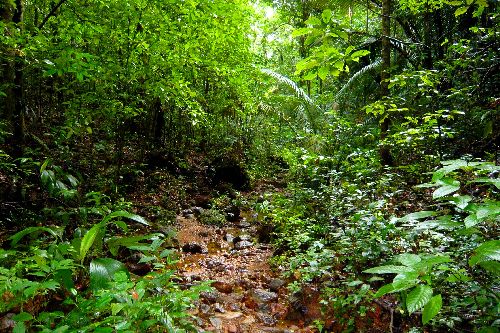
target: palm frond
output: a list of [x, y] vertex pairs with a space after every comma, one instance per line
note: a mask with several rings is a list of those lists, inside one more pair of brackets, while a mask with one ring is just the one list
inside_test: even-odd
[[351, 77], [348, 81], [337, 93], [334, 97], [335, 102], [336, 101], [343, 96], [350, 87], [352, 87], [355, 82], [361, 77], [367, 73], [371, 71], [374, 71], [379, 69], [382, 61], [378, 57], [375, 61], [368, 65], [362, 68]]
[[280, 82], [285, 84], [292, 88], [295, 92], [297, 96], [309, 104], [319, 109], [319, 108], [303, 89], [298, 86], [297, 83], [285, 76], [273, 71], [269, 69], [264, 68], [259, 70], [261, 71], [261, 72], [274, 78]]

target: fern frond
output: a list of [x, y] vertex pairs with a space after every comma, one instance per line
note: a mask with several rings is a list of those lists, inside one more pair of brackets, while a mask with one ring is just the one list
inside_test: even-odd
[[275, 72], [269, 69], [264, 68], [259, 70], [261, 71], [261, 72], [274, 78], [280, 82], [285, 84], [292, 88], [295, 92], [297, 96], [298, 97], [305, 101], [309, 104], [319, 108], [303, 89], [298, 86], [294, 81], [285, 76]]
[[334, 101], [338, 101], [338, 99], [342, 97], [351, 86], [361, 77], [367, 73], [371, 71], [374, 71], [379, 69], [382, 62], [380, 58], [377, 58], [374, 62], [364, 67], [354, 74], [348, 81], [337, 93], [334, 97]]

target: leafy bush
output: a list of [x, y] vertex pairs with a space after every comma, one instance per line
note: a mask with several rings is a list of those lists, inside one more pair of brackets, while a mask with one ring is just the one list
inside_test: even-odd
[[[419, 248], [427, 252], [417, 254], [409, 253], [398, 255], [385, 265], [369, 269], [364, 272], [379, 274], [396, 274], [392, 282], [381, 287], [374, 296], [380, 297], [389, 293], [399, 293], [405, 311], [408, 315], [422, 309], [422, 324], [428, 324], [443, 309], [443, 298], [449, 299], [449, 303], [443, 310], [443, 318], [434, 324], [442, 323], [452, 327], [456, 325], [455, 321], [471, 320], [476, 327], [481, 327], [486, 331], [496, 325], [495, 321], [498, 317], [498, 295], [496, 291], [499, 273], [500, 249], [500, 241], [495, 239], [495, 231], [500, 215], [500, 202], [498, 198], [500, 183], [496, 175], [500, 168], [490, 163], [454, 160], [442, 162], [443, 167], [433, 173], [432, 182], [417, 186], [419, 188], [436, 188], [432, 193], [432, 197], [438, 204], [438, 209], [416, 212], [394, 220], [393, 223], [410, 234], [415, 233], [428, 236], [437, 235], [443, 240], [439, 247], [427, 246]], [[459, 314], [450, 320], [444, 316], [448, 313]]]
[[211, 209], [207, 209], [202, 212], [199, 217], [200, 222], [204, 224], [211, 225], [220, 226], [225, 224], [226, 223], [226, 219], [224, 214], [217, 209], [213, 208]]

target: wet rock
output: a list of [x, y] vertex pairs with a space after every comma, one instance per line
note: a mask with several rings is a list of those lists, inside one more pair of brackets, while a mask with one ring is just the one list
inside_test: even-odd
[[234, 247], [237, 250], [239, 250], [247, 248], [252, 246], [253, 244], [253, 243], [249, 241], [244, 240], [236, 243]]
[[234, 205], [230, 205], [224, 209], [224, 211], [226, 214], [226, 220], [230, 222], [235, 222], [239, 219], [240, 215], [240, 210], [238, 206]]
[[182, 251], [186, 253], [197, 254], [203, 254], [208, 253], [208, 250], [203, 246], [199, 244], [194, 242], [191, 242], [186, 244], [182, 246]]
[[214, 306], [214, 308], [215, 312], [224, 313], [225, 311], [224, 307], [219, 303], [215, 303]]
[[220, 299], [220, 295], [219, 292], [215, 291], [211, 292], [202, 292], [200, 293], [200, 297], [204, 303], [208, 303], [211, 304], [215, 303]]
[[209, 305], [205, 304], [201, 304], [199, 308], [200, 312], [204, 314], [207, 314], [211, 312], [211, 307]]
[[229, 283], [222, 281], [216, 281], [212, 283], [212, 286], [218, 290], [219, 292], [226, 293], [231, 293], [233, 290], [233, 285]]
[[192, 210], [193, 214], [197, 216], [201, 215], [204, 211], [204, 208], [200, 207], [193, 207]]
[[222, 320], [216, 317], [211, 317], [209, 320], [211, 324], [217, 331], [221, 331], [223, 329]]
[[273, 279], [269, 282], [268, 286], [271, 291], [277, 292], [280, 288], [286, 284], [287, 283], [283, 280], [279, 279], [275, 278], [277, 279]]
[[265, 325], [271, 326], [275, 324], [276, 324], [276, 320], [270, 315], [263, 313], [259, 313], [261, 312], [257, 313], [257, 317], [261, 323], [262, 322]]
[[228, 233], [226, 233], [224, 237], [224, 240], [228, 242], [229, 243], [233, 243], [233, 242], [235, 238], [232, 234]]
[[249, 241], [253, 238], [250, 235], [246, 234], [242, 234], [238, 236], [237, 236], [233, 239], [233, 243], [236, 243], [242, 241]]
[[182, 216], [188, 218], [188, 217], [193, 215], [193, 211], [190, 209], [184, 209], [182, 212]]
[[274, 292], [272, 292], [262, 289], [253, 289], [250, 293], [249, 295], [251, 300], [260, 308], [266, 308], [267, 304], [275, 301], [278, 299], [278, 295]]

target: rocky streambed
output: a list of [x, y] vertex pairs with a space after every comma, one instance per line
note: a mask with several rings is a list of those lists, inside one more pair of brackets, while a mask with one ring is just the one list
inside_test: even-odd
[[186, 286], [209, 280], [213, 281], [214, 291], [202, 293], [200, 300], [191, 313], [197, 318], [195, 323], [200, 332], [247, 333], [274, 332], [278, 333], [293, 332], [317, 332], [312, 326], [307, 326], [320, 315], [317, 307], [307, 303], [307, 299], [300, 301], [289, 299], [285, 280], [279, 278], [278, 273], [272, 270], [268, 262], [273, 252], [271, 245], [257, 242], [257, 228], [245, 219], [241, 219], [223, 226], [211, 226], [200, 223], [194, 214], [185, 214], [176, 219], [177, 238], [182, 251], [178, 266], [178, 275]]

